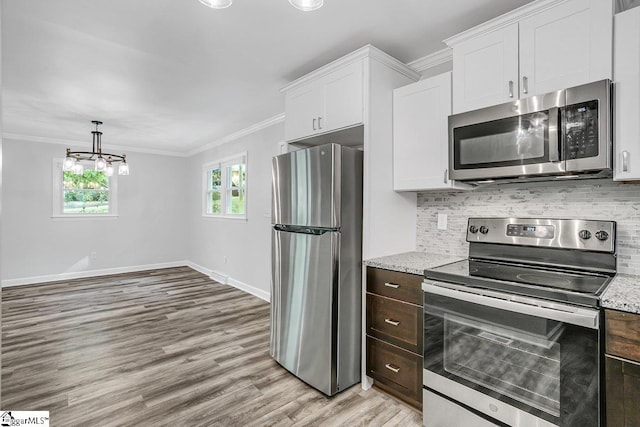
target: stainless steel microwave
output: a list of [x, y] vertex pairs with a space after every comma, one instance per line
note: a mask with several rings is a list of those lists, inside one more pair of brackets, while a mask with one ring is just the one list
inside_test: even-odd
[[611, 80], [602, 80], [592, 83], [477, 110], [449, 116], [449, 139], [450, 179], [480, 183], [498, 181], [534, 180], [560, 178], [606, 177], [612, 175], [612, 141]]

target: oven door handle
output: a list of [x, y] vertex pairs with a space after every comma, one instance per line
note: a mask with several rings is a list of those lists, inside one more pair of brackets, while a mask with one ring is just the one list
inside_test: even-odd
[[[479, 289], [447, 283], [437, 282], [430, 282], [425, 280], [422, 285], [423, 291], [427, 294], [433, 294], [460, 300], [484, 306], [558, 321], [565, 323], [593, 329], [599, 329], [599, 310], [578, 307], [520, 296], [501, 293], [483, 289]], [[425, 309], [429, 304], [428, 295], [425, 295]]]

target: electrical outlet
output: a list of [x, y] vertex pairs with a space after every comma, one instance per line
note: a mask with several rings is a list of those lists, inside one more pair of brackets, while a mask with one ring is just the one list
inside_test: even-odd
[[97, 252], [93, 251], [91, 252], [90, 253], [90, 260], [95, 261], [97, 258]]
[[227, 256], [224, 256], [223, 259], [224, 264], [227, 264], [228, 258], [227, 260]]
[[437, 229], [440, 230], [447, 230], [448, 224], [448, 219], [447, 214], [443, 214], [439, 213], [438, 215], [437, 213]]

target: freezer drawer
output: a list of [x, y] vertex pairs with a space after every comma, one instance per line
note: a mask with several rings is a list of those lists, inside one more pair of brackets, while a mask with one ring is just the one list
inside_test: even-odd
[[272, 237], [272, 294], [270, 351], [273, 358], [285, 368], [306, 382], [328, 395], [334, 394], [337, 390], [337, 347], [336, 343], [337, 335], [336, 327], [338, 308], [336, 296], [338, 283], [338, 250], [340, 239], [340, 232], [326, 232], [319, 235], [278, 231], [274, 229]]

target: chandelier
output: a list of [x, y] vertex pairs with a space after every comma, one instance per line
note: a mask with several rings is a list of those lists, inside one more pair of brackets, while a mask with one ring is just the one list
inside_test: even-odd
[[105, 153], [102, 152], [101, 141], [102, 132], [98, 131], [98, 126], [104, 124], [100, 121], [95, 120], [91, 122], [96, 126], [96, 130], [91, 132], [93, 136], [93, 146], [91, 152], [79, 151], [73, 151], [69, 148], [66, 149], [66, 156], [63, 163], [63, 171], [71, 171], [75, 174], [80, 175], [84, 174], [84, 166], [81, 161], [94, 161], [94, 171], [102, 171], [108, 176], [114, 175], [114, 163], [120, 163], [118, 166], [118, 175], [129, 175], [129, 167], [127, 163], [125, 154], [120, 155]]
[[[296, 8], [305, 11], [310, 11], [318, 9], [323, 6], [323, 0], [289, 0], [290, 4]], [[228, 7], [232, 5], [233, 0], [198, 0], [203, 4], [209, 7], [216, 9], [223, 9]]]

